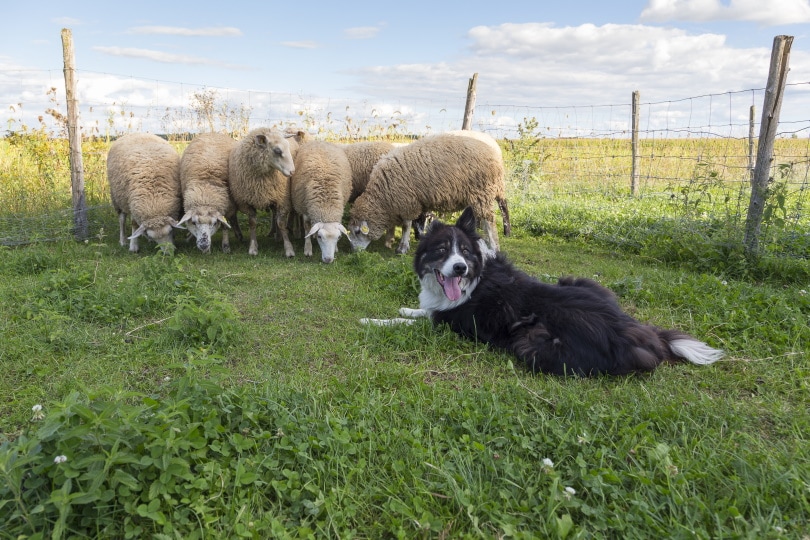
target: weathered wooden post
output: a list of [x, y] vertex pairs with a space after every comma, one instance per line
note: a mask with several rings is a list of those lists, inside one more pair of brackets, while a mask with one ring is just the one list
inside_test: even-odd
[[69, 149], [69, 157], [71, 173], [72, 200], [74, 215], [74, 235], [79, 241], [88, 238], [88, 223], [84, 184], [82, 150], [82, 140], [78, 120], [78, 100], [76, 96], [75, 67], [75, 58], [71, 30], [64, 28], [61, 32], [63, 51], [64, 73], [66, 93], [67, 115], [67, 126]]
[[788, 70], [788, 62], [793, 36], [780, 35], [774, 38], [769, 74], [765, 92], [756, 161], [752, 181], [752, 188], [745, 228], [744, 246], [746, 255], [753, 256], [758, 253], [762, 219], [768, 192], [768, 186], [773, 157], [774, 143]]
[[632, 124], [631, 147], [632, 157], [631, 180], [631, 192], [632, 196], [638, 195], [640, 172], [640, 158], [639, 135], [639, 117], [640, 119], [639, 106], [640, 94], [638, 90], [632, 93]]
[[462, 128], [463, 130], [467, 130], [471, 129], [472, 120], [474, 112], [476, 96], [476, 88], [478, 73], [474, 73], [473, 77], [469, 80], [465, 110]]

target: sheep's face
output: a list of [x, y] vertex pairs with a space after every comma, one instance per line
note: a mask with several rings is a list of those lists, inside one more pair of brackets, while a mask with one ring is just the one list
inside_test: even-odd
[[320, 248], [322, 255], [322, 262], [326, 263], [330, 263], [334, 261], [337, 250], [337, 245], [341, 235], [345, 234], [349, 236], [347, 229], [342, 224], [335, 222], [324, 223], [320, 222], [313, 225], [306, 237], [315, 236]]
[[179, 222], [169, 216], [165, 218], [160, 218], [147, 220], [138, 227], [128, 239], [132, 240], [144, 235], [150, 240], [158, 244], [173, 243], [173, 228], [179, 226]]
[[349, 237], [353, 251], [361, 251], [367, 248], [371, 241], [379, 239], [385, 231], [384, 229], [370, 224], [365, 220], [361, 220], [352, 218], [349, 223]]
[[195, 212], [187, 212], [180, 221], [178, 225], [186, 224], [189, 231], [196, 239], [196, 246], [204, 253], [210, 253], [211, 244], [213, 235], [217, 232], [221, 224], [230, 227], [226, 219], [220, 212], [210, 209], [202, 209]]
[[279, 132], [275, 130], [267, 130], [253, 135], [253, 143], [256, 149], [262, 154], [264, 163], [271, 169], [277, 170], [287, 177], [291, 176], [295, 171], [292, 148], [290, 142]]

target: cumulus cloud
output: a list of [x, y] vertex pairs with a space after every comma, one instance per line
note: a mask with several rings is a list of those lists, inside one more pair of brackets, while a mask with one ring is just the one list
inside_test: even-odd
[[92, 48], [97, 51], [108, 55], [140, 59], [145, 59], [163, 63], [195, 65], [204, 65], [213, 66], [230, 69], [245, 69], [244, 66], [229, 64], [212, 59], [188, 55], [175, 54], [166, 52], [147, 49], [118, 47], [112, 47], [96, 46]]
[[719, 21], [724, 20], [753, 22], [768, 26], [809, 23], [810, 19], [810, 0], [770, 0], [766, 2], [759, 0], [730, 0], [727, 4], [720, 0], [650, 0], [639, 18], [644, 22], [692, 21], [696, 22]]
[[374, 37], [380, 32], [381, 28], [377, 26], [366, 26], [364, 27], [357, 27], [349, 28], [344, 30], [344, 35], [349, 39], [369, 39]]
[[289, 48], [306, 49], [314, 49], [318, 47], [317, 43], [313, 41], [286, 41], [281, 43], [281, 45]]
[[194, 28], [163, 26], [140, 26], [129, 29], [127, 33], [137, 34], [160, 35], [191, 36], [217, 37], [224, 36], [228, 37], [233, 36], [241, 36], [242, 32], [238, 28], [232, 27], [216, 27]]
[[683, 30], [642, 25], [588, 24], [571, 27], [557, 27], [550, 23], [508, 24], [474, 27], [468, 33], [471, 54], [448, 64], [416, 64], [374, 67], [361, 72], [365, 90], [380, 95], [405, 95], [409, 92], [431, 92], [435, 95], [463, 94], [468, 77], [479, 71], [479, 100], [486, 99], [482, 92], [496, 96], [500, 102], [544, 104], [571, 103], [572, 95], [585, 104], [625, 103], [633, 90], [640, 90], [647, 99], [675, 99], [685, 96], [760, 87], [764, 84], [769, 63], [770, 47], [740, 49], [729, 47], [721, 34], [691, 34]]

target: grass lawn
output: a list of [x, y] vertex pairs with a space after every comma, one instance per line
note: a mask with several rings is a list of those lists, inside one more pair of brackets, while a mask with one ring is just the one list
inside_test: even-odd
[[259, 257], [249, 257], [244, 243], [231, 254], [204, 255], [181, 242], [174, 257], [155, 255], [148, 244], [138, 256], [117, 245], [116, 220], [110, 215], [106, 236], [86, 243], [62, 242], [37, 244], [0, 251], [0, 438], [0, 537], [207, 538], [353, 538], [807, 538], [810, 533], [810, 365], [808, 357], [810, 298], [800, 285], [730, 279], [667, 265], [649, 257], [522, 231], [502, 240], [502, 248], [519, 267], [547, 281], [566, 274], [593, 277], [616, 292], [627, 311], [642, 320], [687, 331], [728, 352], [727, 360], [712, 366], [666, 365], [646, 377], [567, 379], [525, 373], [510, 357], [423, 322], [400, 328], [361, 327], [360, 317], [392, 317], [400, 306], [417, 306], [418, 285], [408, 256], [396, 256], [379, 244], [368, 253], [351, 254], [346, 241], [332, 266], [304, 258], [296, 239], [297, 258], [283, 259], [281, 246], [263, 230]]

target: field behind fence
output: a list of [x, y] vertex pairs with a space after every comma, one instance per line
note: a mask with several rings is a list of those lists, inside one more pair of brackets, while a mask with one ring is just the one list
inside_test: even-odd
[[[627, 104], [557, 107], [476, 104], [471, 128], [492, 134], [504, 148], [509, 193], [518, 226], [532, 233], [550, 233], [607, 242], [641, 251], [652, 242], [658, 243], [656, 254], [670, 252], [674, 257], [701, 258], [700, 253], [678, 254], [681, 250], [719, 249], [712, 258], [731, 256], [742, 239], [756, 149], [763, 88], [651, 103], [640, 102], [635, 196], [631, 196], [633, 163], [630, 96]], [[304, 129], [312, 137], [345, 142], [367, 139], [405, 140], [462, 126], [464, 97], [461, 93], [457, 102], [378, 103], [210, 88], [152, 81], [166, 87], [164, 95], [179, 94], [183, 103], [152, 105], [80, 102], [85, 184], [91, 235], [116, 233], [105, 175], [106, 153], [111, 140], [127, 132], [150, 131], [168, 136], [180, 152], [194, 134], [211, 131], [227, 132], [239, 137], [257, 125]], [[63, 98], [55, 85], [36, 106], [42, 111], [32, 120], [30, 104], [17, 104], [6, 111], [7, 134], [0, 142], [0, 244], [10, 246], [35, 241], [70, 237], [72, 229], [71, 184]], [[763, 254], [803, 261], [810, 255], [810, 219], [807, 215], [810, 168], [810, 117], [792, 107], [810, 88], [810, 83], [787, 84], [775, 147], [764, 217], [761, 247]], [[680, 246], [660, 244], [679, 240], [679, 228], [671, 229], [672, 222], [686, 227]]]

